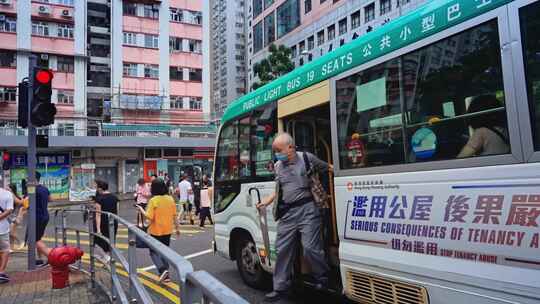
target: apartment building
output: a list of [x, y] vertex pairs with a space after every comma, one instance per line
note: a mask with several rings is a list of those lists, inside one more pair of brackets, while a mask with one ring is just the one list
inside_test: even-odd
[[[203, 1], [169, 0], [91, 0], [85, 1], [63, 0], [38, 0], [34, 1], [0, 0], [0, 121], [0, 141], [4, 148], [21, 161], [25, 145], [25, 130], [17, 129], [17, 83], [28, 76], [30, 56], [36, 56], [38, 65], [52, 70], [54, 74], [52, 100], [56, 104], [58, 111], [54, 125], [39, 129], [38, 134], [49, 134], [49, 147], [46, 159], [62, 159], [61, 165], [69, 165], [68, 178], [59, 177], [63, 183], [85, 180], [74, 176], [75, 172], [89, 172], [110, 181], [118, 192], [132, 191], [137, 178], [155, 173], [166, 173], [176, 178], [189, 166], [196, 165], [210, 171], [214, 145], [215, 127], [209, 123], [209, 104], [203, 102], [203, 44]], [[9, 178], [23, 175], [24, 161], [13, 163], [15, 175], [3, 172]], [[67, 190], [84, 188], [82, 184], [64, 186]]]
[[216, 0], [211, 0], [209, 5], [211, 18], [210, 33], [210, 55], [211, 67], [206, 71], [210, 73], [211, 91], [211, 102], [216, 118], [221, 117], [228, 104], [246, 93], [247, 80], [246, 73], [246, 37], [245, 16], [246, 2], [243, 0], [236, 1]]
[[257, 79], [252, 68], [255, 64], [268, 56], [268, 45], [272, 43], [289, 47], [292, 52], [292, 59], [296, 66], [300, 66], [307, 62], [313, 60], [410, 11], [425, 3], [427, 0], [251, 0], [246, 18], [249, 31], [247, 44], [248, 72], [248, 89]]

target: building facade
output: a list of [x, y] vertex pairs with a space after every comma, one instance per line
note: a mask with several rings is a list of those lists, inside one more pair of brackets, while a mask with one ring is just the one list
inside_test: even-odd
[[251, 0], [246, 18], [249, 31], [247, 44], [248, 72], [248, 89], [258, 80], [252, 68], [255, 64], [268, 56], [268, 46], [272, 43], [289, 47], [292, 52], [291, 56], [295, 66], [300, 66], [323, 55], [372, 30], [424, 4], [427, 0], [266, 0]]
[[[17, 84], [28, 76], [30, 56], [36, 57], [38, 66], [50, 68], [54, 72], [52, 98], [58, 110], [54, 125], [38, 130], [38, 134], [49, 134], [49, 148], [41, 153], [47, 156], [43, 164], [47, 167], [47, 160], [61, 158], [63, 166], [69, 166], [70, 174], [66, 182], [74, 182], [74, 170], [89, 170], [109, 180], [120, 193], [132, 190], [133, 181], [126, 182], [128, 175], [138, 177], [156, 173], [174, 175], [177, 167], [197, 164], [210, 170], [209, 162], [213, 154], [215, 127], [209, 123], [209, 105], [203, 103], [203, 18], [202, 13], [203, 1], [160, 0], [42, 0], [33, 1], [1, 0], [0, 5], [0, 78], [0, 141], [4, 150], [16, 156], [23, 152], [26, 145], [25, 131], [17, 127]], [[13, 165], [24, 169], [23, 161]]]
[[246, 39], [245, 12], [246, 2], [243, 0], [236, 1], [216, 0], [211, 0], [209, 5], [211, 19], [210, 24], [210, 57], [211, 67], [207, 70], [210, 75], [211, 87], [211, 98], [212, 108], [217, 118], [221, 117], [228, 104], [246, 93], [246, 87], [247, 83], [246, 74]]

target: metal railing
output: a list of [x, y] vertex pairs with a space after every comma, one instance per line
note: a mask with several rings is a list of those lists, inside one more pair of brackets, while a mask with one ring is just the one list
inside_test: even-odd
[[[121, 303], [125, 304], [137, 302], [148, 304], [154, 303], [154, 301], [139, 279], [137, 267], [137, 239], [145, 243], [148, 247], [167, 261], [172, 269], [171, 276], [172, 280], [178, 283], [179, 287], [178, 301], [183, 304], [198, 303], [233, 304], [243, 304], [248, 302], [207, 272], [203, 270], [194, 271], [192, 264], [183, 257], [146, 233], [134, 224], [114, 214], [106, 212], [98, 212], [85, 206], [81, 209], [63, 209], [55, 211], [54, 222], [55, 246], [58, 246], [59, 232], [61, 232], [62, 244], [67, 245], [67, 230], [74, 231], [76, 236], [76, 245], [81, 251], [81, 233], [88, 235], [89, 253], [90, 257], [89, 272], [91, 282], [93, 289], [97, 284], [106, 292], [113, 303]], [[111, 258], [108, 264], [112, 286], [110, 294], [96, 278], [96, 259], [94, 253], [94, 241], [96, 237], [101, 239], [111, 246]], [[127, 227], [128, 231], [128, 248], [127, 259], [116, 246], [115, 223]], [[107, 214], [110, 238], [94, 232], [94, 221], [97, 213]], [[67, 218], [68, 213], [80, 213], [87, 218], [88, 229], [67, 225]], [[129, 286], [128, 290], [125, 290], [119, 277], [117, 271], [119, 265], [127, 274]], [[78, 270], [83, 270], [80, 260], [77, 265]]]
[[[38, 129], [38, 134], [53, 136], [78, 136], [101, 137], [125, 137], [123, 136], [132, 137], [159, 137], [182, 138], [190, 137], [205, 138], [215, 138], [216, 134], [212, 132], [197, 132], [193, 131], [171, 130], [167, 131], [159, 130], [147, 130], [143, 131], [139, 130], [100, 130], [99, 128], [77, 129], [45, 128], [47, 129]], [[16, 127], [0, 127], [0, 136], [26, 136], [28, 132], [24, 129]]]

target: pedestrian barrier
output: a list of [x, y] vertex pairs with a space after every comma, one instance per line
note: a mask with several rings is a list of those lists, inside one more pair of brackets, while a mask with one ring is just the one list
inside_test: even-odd
[[[89, 271], [92, 287], [102, 285], [96, 278], [96, 258], [94, 254], [94, 239], [99, 238], [109, 244], [111, 249], [111, 258], [108, 264], [112, 284], [111, 293], [108, 295], [113, 303], [131, 303], [138, 302], [146, 304], [154, 303], [153, 299], [144, 287], [138, 275], [136, 247], [137, 239], [141, 241], [167, 261], [174, 270], [171, 274], [174, 281], [179, 283], [178, 302], [183, 304], [198, 303], [233, 304], [242, 304], [248, 302], [207, 272], [203, 270], [194, 271], [192, 264], [176, 252], [152, 237], [132, 223], [114, 214], [107, 212], [99, 212], [108, 215], [110, 239], [94, 232], [94, 218], [98, 212], [85, 206], [81, 209], [60, 209], [55, 211], [54, 218], [54, 234], [55, 246], [58, 246], [59, 232], [61, 233], [62, 244], [66, 246], [68, 231], [75, 231], [77, 248], [81, 248], [81, 234], [88, 236], [89, 254]], [[125, 226], [128, 231], [128, 246], [127, 259], [116, 245], [115, 236], [115, 223]], [[88, 228], [68, 226], [66, 219], [68, 213], [81, 213], [87, 220]], [[118, 271], [127, 272], [129, 287], [126, 291], [118, 275]], [[81, 260], [77, 264], [77, 269], [82, 270]], [[118, 270], [117, 262], [124, 270]], [[108, 290], [102, 286], [102, 290]]]

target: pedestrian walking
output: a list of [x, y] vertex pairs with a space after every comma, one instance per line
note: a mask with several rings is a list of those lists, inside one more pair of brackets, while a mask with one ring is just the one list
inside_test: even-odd
[[210, 185], [208, 179], [203, 178], [200, 193], [200, 202], [201, 206], [200, 215], [200, 227], [204, 227], [206, 219], [207, 217], [209, 220], [211, 225], [213, 225], [210, 208], [213, 196], [213, 189]]
[[[321, 290], [325, 288], [328, 282], [327, 273], [329, 269], [325, 259], [321, 234], [321, 216], [319, 208], [315, 204], [311, 189], [311, 184], [308, 176], [303, 154], [296, 151], [293, 138], [288, 133], [282, 133], [276, 137], [272, 145], [277, 161], [275, 165], [276, 183], [276, 191], [256, 206], [260, 209], [274, 202], [274, 208], [280, 207], [281, 213], [277, 226], [276, 247], [277, 255], [273, 277], [274, 290], [266, 295], [266, 302], [275, 302], [286, 296], [287, 292], [291, 285], [291, 276], [296, 255], [296, 247], [299, 236], [303, 249], [303, 255], [309, 263], [316, 282], [315, 288]], [[307, 159], [318, 173], [333, 169], [333, 167], [322, 161], [310, 153], [306, 153]]]
[[[42, 240], [47, 226], [49, 221], [48, 205], [51, 200], [50, 192], [47, 187], [41, 184], [41, 174], [37, 171], [35, 175], [38, 184], [35, 190], [36, 196], [36, 248], [38, 253], [39, 259], [36, 260], [36, 266], [41, 267], [48, 265], [48, 262], [43, 259], [48, 257], [50, 250], [47, 246]], [[28, 230], [28, 224], [27, 226], [27, 232]]]
[[9, 189], [12, 194], [14, 202], [14, 208], [9, 218], [10, 228], [10, 235], [9, 233], [10, 241], [10, 245], [11, 249], [16, 248], [16, 244], [19, 248], [22, 244], [17, 236], [16, 229], [19, 223], [18, 220], [18, 214], [23, 211], [24, 198], [18, 195], [17, 188], [16, 184], [9, 184]]
[[178, 185], [177, 191], [179, 196], [179, 210], [181, 207], [181, 212], [177, 215], [185, 220], [187, 215], [189, 219], [192, 226], [194, 223], [192, 212], [192, 205], [190, 201], [190, 197], [193, 193], [191, 184], [188, 179], [188, 175], [183, 173], [182, 179]]
[[9, 258], [10, 250], [10, 238], [9, 240], [10, 225], [8, 219], [12, 212], [14, 208], [14, 203], [13, 194], [9, 191], [0, 188], [0, 284], [9, 282], [9, 278], [5, 272]]
[[[118, 213], [118, 205], [119, 199], [109, 191], [109, 186], [107, 182], [100, 180], [95, 180], [96, 187], [95, 206], [96, 213], [94, 225], [94, 231], [106, 238], [112, 243], [114, 241], [110, 239], [109, 219], [107, 214], [101, 212], [108, 212], [117, 215]], [[97, 258], [102, 260], [103, 264], [107, 264], [111, 260], [110, 253], [111, 251], [110, 246], [106, 241], [96, 236], [95, 242], [104, 252], [103, 256]], [[118, 224], [115, 220], [114, 225], [114, 237], [117, 235]]]
[[[140, 178], [137, 183], [136, 193], [135, 194], [135, 198], [136, 204], [144, 209], [146, 209], [147, 204], [149, 199], [151, 198], [151, 194], [149, 184], [145, 182], [144, 178]], [[144, 226], [144, 216], [137, 210], [137, 225], [140, 227]]]
[[[169, 195], [168, 190], [164, 181], [160, 179], [155, 179], [151, 185], [151, 192], [152, 196], [145, 211], [142, 207], [138, 206], [140, 212], [147, 218], [150, 223], [146, 232], [166, 246], [170, 246], [170, 241], [174, 226], [176, 231], [176, 235], [179, 236], [180, 232], [176, 214], [176, 205], [173, 197]], [[161, 257], [158, 253], [151, 249], [150, 250], [150, 256], [160, 275], [159, 280], [161, 282], [166, 283], [170, 282], [169, 273], [168, 269], [169, 265], [167, 261]]]

